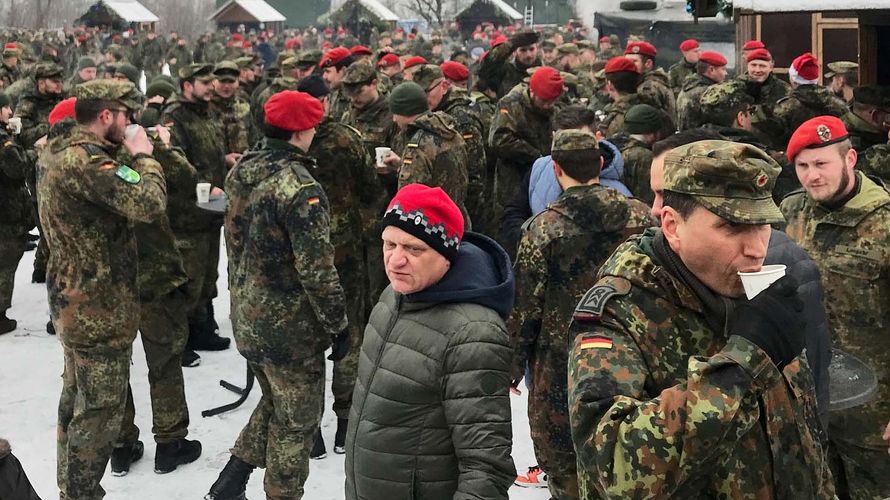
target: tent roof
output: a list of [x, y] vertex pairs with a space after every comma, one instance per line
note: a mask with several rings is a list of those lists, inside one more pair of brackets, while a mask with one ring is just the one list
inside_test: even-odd
[[524, 18], [523, 14], [518, 11], [502, 0], [483, 0], [493, 5], [506, 15], [509, 18], [515, 20], [520, 20]]
[[211, 21], [216, 18], [225, 11], [235, 6], [239, 6], [258, 22], [281, 22], [286, 20], [286, 17], [279, 12], [269, 4], [263, 0], [230, 0], [219, 7], [210, 17]]
[[890, 3], [885, 0], [845, 0], [841, 2], [834, 0], [734, 0], [733, 5], [735, 9], [749, 10], [756, 12], [817, 12], [821, 11], [889, 9]]
[[[392, 22], [398, 21], [399, 17], [383, 4], [377, 0], [355, 0], [378, 17], [383, 21]], [[350, 2], [345, 2], [344, 4], [330, 12], [332, 14], [336, 12], [349, 3]]]
[[106, 5], [123, 19], [128, 22], [158, 22], [159, 18], [136, 0], [100, 0], [101, 3]]

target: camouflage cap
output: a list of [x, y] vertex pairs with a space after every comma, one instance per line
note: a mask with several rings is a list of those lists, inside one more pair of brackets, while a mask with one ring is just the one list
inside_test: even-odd
[[75, 87], [75, 96], [79, 101], [94, 100], [107, 100], [118, 101], [129, 109], [134, 110], [141, 108], [143, 98], [141, 94], [132, 82], [124, 81], [102, 79], [98, 79], [80, 84]]
[[831, 78], [836, 75], [842, 75], [853, 72], [858, 70], [859, 66], [857, 63], [849, 61], [837, 61], [826, 64], [826, 67], [830, 70], [825, 75], [826, 78]]
[[214, 69], [213, 64], [198, 63], [194, 63], [178, 69], [178, 75], [181, 80], [184, 80], [193, 78], [197, 80], [208, 81], [213, 79], [212, 73]]
[[323, 56], [322, 51], [315, 49], [311, 50], [302, 51], [296, 58], [296, 64], [299, 66], [317, 66], [320, 62]]
[[705, 208], [724, 219], [739, 224], [768, 224], [785, 222], [782, 214], [772, 197], [772, 191], [781, 168], [767, 153], [751, 145], [719, 140], [707, 140], [696, 142], [670, 150], [665, 156], [663, 188], [669, 191], [690, 195]]
[[354, 86], [365, 85], [369, 83], [374, 79], [377, 78], [377, 74], [374, 68], [365, 62], [353, 62], [347, 69], [341, 81], [341, 83], [347, 86]]
[[598, 139], [591, 133], [576, 129], [566, 129], [554, 132], [551, 151], [569, 151], [592, 150], [598, 149]]
[[853, 89], [853, 100], [855, 103], [873, 106], [882, 109], [890, 109], [890, 86], [871, 85], [867, 86], [857, 87]]
[[731, 110], [736, 109], [743, 105], [753, 105], [754, 101], [753, 97], [747, 93], [747, 87], [744, 81], [738, 80], [727, 80], [727, 81], [709, 86], [705, 91], [700, 98], [700, 111], [706, 122], [711, 122], [713, 117], [718, 116]]
[[58, 79], [63, 76], [64, 70], [60, 65], [53, 63], [41, 63], [36, 66], [34, 73], [35, 79]]
[[298, 62], [296, 57], [288, 57], [281, 61], [279, 67], [280, 72], [282, 73], [293, 71], [298, 66], [297, 62]]
[[234, 59], [234, 63], [236, 64], [239, 69], [247, 68], [253, 65], [253, 58], [248, 56], [245, 56]]
[[576, 55], [580, 53], [578, 46], [573, 43], [565, 43], [556, 47], [556, 51], [560, 56], [569, 55]]
[[594, 50], [594, 45], [592, 41], [587, 39], [581, 38], [583, 39], [577, 40], [575, 41], [575, 45], [577, 45], [580, 50], [584, 50], [589, 49]]
[[213, 71], [213, 75], [219, 80], [233, 82], [237, 80], [240, 75], [240, 70], [238, 66], [234, 61], [225, 60], [218, 63], [217, 64]]
[[552, 41], [548, 40], [545, 40], [541, 42], [540, 46], [542, 50], [553, 50], [556, 48], [556, 44]]
[[427, 92], [435, 85], [445, 79], [441, 69], [438, 65], [428, 64], [424, 64], [415, 69], [412, 80], [423, 88]]

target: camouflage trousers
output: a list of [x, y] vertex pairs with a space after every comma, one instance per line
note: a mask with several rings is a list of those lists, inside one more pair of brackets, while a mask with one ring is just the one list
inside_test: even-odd
[[210, 232], [200, 233], [184, 233], [176, 235], [177, 246], [180, 251], [185, 271], [188, 278], [188, 296], [192, 298], [192, 302], [187, 308], [188, 323], [200, 323], [208, 319], [209, 307], [212, 300], [217, 294], [216, 284], [218, 277], [218, 268], [220, 253], [220, 233], [218, 229]]
[[[176, 441], [188, 435], [189, 415], [184, 389], [184, 382], [181, 363], [181, 357], [188, 335], [188, 324], [182, 295], [175, 293], [150, 302], [141, 302], [140, 321], [140, 333], [147, 363], [153, 421], [152, 431], [156, 443], [164, 443]], [[122, 447], [133, 443], [139, 438], [139, 428], [134, 424], [135, 412], [131, 388], [128, 384], [127, 399], [120, 433], [114, 447]]]
[[0, 312], [8, 310], [11, 306], [16, 270], [24, 252], [25, 241], [24, 234], [19, 230], [5, 226], [0, 226]]
[[58, 409], [57, 450], [57, 480], [61, 500], [97, 500], [103, 498], [105, 493], [100, 484], [110, 457], [116, 434], [107, 430], [120, 428], [126, 397], [132, 348], [117, 350], [102, 346], [85, 348], [64, 348], [64, 361], [63, 386]]
[[[884, 499], [890, 497], [890, 457], [888, 457], [886, 445], [879, 447], [869, 447], [862, 445], [857, 445], [834, 438], [836, 433], [840, 433], [847, 429], [837, 428], [833, 420], [829, 425], [830, 444], [829, 449], [829, 461], [832, 474], [834, 478], [837, 496], [841, 500], [863, 500]], [[874, 426], [883, 429], [887, 422], [883, 422]]]
[[335, 252], [335, 265], [343, 288], [346, 301], [346, 309], [350, 339], [350, 349], [347, 355], [342, 359], [333, 363], [332, 388], [334, 399], [333, 409], [338, 419], [348, 419], [352, 401], [353, 390], [357, 376], [357, 371], [364, 328], [367, 323], [368, 315], [368, 310], [366, 306], [365, 265], [361, 250], [361, 244], [337, 246]]
[[573, 500], [580, 499], [579, 487], [577, 474], [561, 474], [555, 475], [550, 473], [545, 470], [547, 474], [548, 487], [551, 494], [551, 500]]
[[370, 317], [370, 313], [378, 301], [380, 296], [389, 284], [389, 281], [386, 275], [383, 259], [382, 241], [380, 237], [381, 231], [377, 230], [366, 233], [364, 241], [364, 249], [367, 274], [367, 287], [366, 318]]
[[285, 365], [262, 363], [249, 363], [262, 392], [262, 397], [231, 451], [233, 455], [252, 465], [265, 469], [264, 488], [268, 500], [292, 500], [302, 498], [304, 484], [309, 474], [309, 456], [319, 424], [322, 409], [325, 377], [325, 361], [323, 352], [301, 361]]

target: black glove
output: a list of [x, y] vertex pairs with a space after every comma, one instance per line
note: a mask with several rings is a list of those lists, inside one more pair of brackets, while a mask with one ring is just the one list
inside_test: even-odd
[[730, 332], [750, 341], [762, 349], [780, 370], [798, 356], [805, 346], [805, 321], [803, 315], [804, 305], [797, 293], [798, 283], [793, 277], [786, 275], [751, 300], [740, 304], [735, 309], [730, 320]]
[[511, 45], [514, 49], [530, 45], [535, 44], [539, 41], [540, 36], [537, 32], [533, 31], [519, 31], [512, 36], [509, 41]]
[[348, 354], [350, 347], [350, 335], [348, 329], [343, 329], [339, 334], [332, 336], [332, 352], [327, 358], [327, 359], [335, 362], [343, 359]]

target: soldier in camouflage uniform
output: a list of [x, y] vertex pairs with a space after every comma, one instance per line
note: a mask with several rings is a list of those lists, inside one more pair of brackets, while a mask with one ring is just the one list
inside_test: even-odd
[[425, 89], [429, 106], [432, 111], [445, 113], [453, 119], [455, 128], [461, 135], [465, 143], [468, 161], [467, 166], [468, 179], [466, 205], [471, 220], [481, 221], [487, 212], [487, 202], [484, 198], [486, 161], [485, 140], [482, 121], [478, 113], [472, 106], [468, 96], [455, 90], [445, 78], [439, 66], [433, 65], [422, 65], [414, 74], [413, 81]]
[[853, 89], [853, 99], [849, 110], [841, 117], [849, 134], [852, 145], [861, 158], [864, 152], [874, 145], [887, 143], [890, 126], [890, 93], [886, 88], [879, 86], [866, 86]]
[[266, 101], [273, 95], [285, 90], [296, 90], [300, 81], [296, 76], [297, 70], [297, 61], [293, 56], [282, 61], [280, 68], [281, 75], [274, 78], [265, 85], [259, 85], [255, 91], [251, 104], [251, 113], [257, 128], [261, 128], [264, 121], [263, 108]]
[[820, 267], [825, 294], [825, 304], [835, 346], [860, 358], [875, 370], [878, 382], [878, 392], [872, 401], [863, 406], [831, 412], [828, 432], [833, 456], [832, 465], [839, 497], [860, 500], [887, 497], [890, 493], [890, 466], [882, 433], [890, 418], [890, 386], [887, 375], [890, 365], [890, 341], [886, 329], [890, 322], [890, 218], [890, 193], [886, 186], [855, 171], [856, 157], [842, 122], [833, 116], [820, 116], [803, 123], [793, 134], [787, 149], [788, 158], [794, 165], [803, 188], [785, 199], [780, 206], [787, 221], [787, 234], [808, 251]]
[[673, 124], [676, 119], [676, 100], [670, 87], [667, 73], [661, 67], [655, 67], [654, 62], [656, 55], [656, 48], [647, 42], [632, 42], [627, 45], [624, 53], [627, 58], [634, 62], [641, 76], [641, 80], [636, 92], [645, 102], [665, 112]]
[[263, 396], [232, 449], [232, 457], [205, 498], [212, 499], [244, 498], [244, 487], [253, 468], [265, 467], [264, 487], [268, 498], [300, 499], [309, 470], [309, 449], [318, 426], [323, 402], [325, 362], [324, 352], [336, 337], [332, 359], [342, 359], [349, 341], [343, 291], [334, 264], [335, 253], [329, 237], [330, 217], [328, 198], [311, 173], [316, 163], [307, 155], [317, 125], [323, 117], [323, 105], [308, 94], [288, 90], [271, 97], [265, 106], [266, 138], [259, 149], [249, 151], [227, 176], [226, 246], [229, 258], [232, 322], [239, 350], [253, 369]]
[[210, 104], [211, 111], [218, 119], [223, 132], [226, 154], [236, 153], [240, 156], [251, 147], [250, 136], [256, 134], [251, 132], [253, 125], [249, 103], [240, 98], [238, 92], [240, 70], [234, 62], [228, 61], [222, 61], [216, 65], [213, 74], [215, 78], [213, 82], [214, 92]]
[[578, 79], [576, 86], [577, 90], [577, 97], [589, 101], [593, 98], [596, 91], [595, 85], [591, 78], [589, 73], [582, 65], [580, 57], [580, 51], [577, 45], [573, 43], [567, 43], [561, 45], [556, 48], [557, 54], [556, 69], [565, 72], [570, 73]]
[[699, 43], [693, 39], [689, 39], [680, 44], [680, 50], [682, 57], [678, 62], [669, 67], [668, 72], [669, 84], [676, 97], [682, 89], [683, 84], [687, 77], [697, 73], [696, 67], [701, 53]]
[[684, 130], [701, 126], [703, 122], [699, 112], [701, 95], [712, 85], [723, 82], [726, 78], [726, 68], [727, 60], [718, 52], [705, 51], [701, 55], [694, 75], [689, 76], [683, 83], [682, 90], [677, 98], [677, 130]]
[[624, 123], [625, 115], [630, 108], [643, 102], [637, 91], [640, 74], [634, 62], [624, 57], [617, 57], [609, 60], [604, 69], [606, 84], [605, 88], [612, 101], [601, 110], [602, 117], [597, 129], [606, 137], [612, 137], [624, 132]]
[[350, 53], [348, 49], [342, 47], [338, 47], [328, 52], [322, 59], [319, 65], [323, 71], [323, 77], [332, 90], [327, 107], [326, 114], [340, 121], [349, 108], [350, 104], [350, 98], [346, 96], [341, 87], [341, 81], [348, 67], [354, 62], [354, 58]]
[[[179, 72], [181, 93], [176, 96], [165, 109], [160, 123], [171, 130], [171, 144], [184, 152], [188, 160], [197, 170], [197, 182], [209, 182], [214, 188], [222, 186], [226, 173], [226, 167], [234, 164], [235, 153], [227, 153], [220, 123], [213, 116], [208, 103], [212, 97], [213, 65], [193, 64]], [[193, 303], [189, 307], [189, 337], [188, 348], [192, 350], [222, 350], [228, 348], [231, 339], [219, 337], [213, 313], [212, 300], [216, 293], [216, 283], [218, 275], [220, 217], [192, 206], [192, 226], [175, 235], [180, 242], [184, 266], [189, 279], [189, 296]]]
[[[27, 149], [33, 149], [37, 140], [46, 135], [50, 127], [47, 119], [50, 112], [64, 97], [62, 93], [63, 88], [62, 67], [51, 63], [40, 63], [34, 70], [35, 87], [21, 97], [15, 110], [15, 117], [21, 118], [22, 130], [19, 137], [21, 145]], [[32, 282], [41, 283], [45, 281], [46, 268], [49, 252], [47, 241], [42, 237], [35, 253]], [[37, 202], [37, 195], [35, 187], [36, 179], [32, 178], [27, 179], [35, 205]]]
[[480, 64], [478, 78], [486, 82], [488, 87], [496, 91], [497, 99], [501, 99], [511, 92], [514, 87], [523, 82], [527, 75], [527, 69], [542, 65], [538, 52], [537, 42], [539, 41], [539, 34], [533, 31], [521, 31], [514, 34], [510, 39], [491, 48]]
[[788, 83], [778, 78], [772, 73], [774, 62], [770, 53], [765, 49], [757, 49], [750, 52], [746, 57], [746, 73], [739, 76], [739, 80], [745, 83], [748, 92], [754, 99], [755, 108], [752, 117], [752, 123], [755, 129], [765, 137], [770, 138], [770, 146], [776, 149], [784, 149], [786, 142], [781, 142], [784, 132], [777, 124], [773, 113], [776, 107], [777, 102], [790, 94], [791, 88]]
[[[497, 160], [491, 204], [491, 216], [494, 221], [499, 221], [503, 212], [503, 208], [519, 187], [523, 179], [536, 159], [550, 153], [552, 130], [552, 117], [556, 103], [562, 94], [563, 79], [555, 69], [545, 67], [536, 71], [528, 84], [523, 83], [517, 86], [497, 103], [497, 109], [492, 122], [488, 138], [489, 145]], [[515, 248], [504, 247], [510, 255], [515, 255]]]
[[[40, 159], [38, 186], [40, 219], [52, 251], [48, 265], [47, 286], [52, 320], [64, 349], [65, 365], [58, 426], [58, 484], [61, 499], [103, 498], [104, 492], [99, 484], [111, 454], [116, 429], [120, 427], [126, 397], [132, 344], [139, 325], [137, 271], [137, 250], [133, 222], [151, 223], [163, 215], [166, 203], [165, 182], [160, 164], [151, 157], [152, 146], [142, 130], [131, 140], [123, 139], [128, 115], [140, 107], [139, 94], [130, 82], [96, 81], [79, 85], [76, 95], [81, 120], [73, 130], [50, 141]], [[130, 167], [115, 161], [117, 147], [122, 143], [134, 160]]]
[[465, 142], [450, 116], [442, 112], [430, 112], [427, 97], [423, 88], [413, 82], [405, 82], [395, 88], [390, 95], [390, 109], [393, 115], [393, 120], [399, 127], [404, 137], [404, 149], [397, 154], [393, 151], [384, 161], [389, 168], [397, 167], [398, 190], [408, 184], [418, 183], [433, 187], [441, 187], [459, 207], [464, 218], [465, 226], [469, 226], [470, 222], [465, 203], [467, 193], [468, 161]]
[[794, 60], [800, 62], [796, 64], [801, 66], [801, 72], [805, 71], [808, 66], [816, 67], [813, 75], [797, 75], [794, 64], [790, 69], [792, 91], [788, 96], [778, 101], [773, 111], [775, 119], [783, 131], [783, 142], [787, 142], [793, 132], [804, 122], [816, 116], [829, 115], [839, 117], [844, 116], [848, 110], [844, 101], [838, 98], [828, 89], [818, 84], [818, 61], [810, 55], [806, 54]]
[[33, 226], [32, 205], [24, 180], [32, 175], [33, 161], [7, 130], [8, 121], [12, 114], [8, 97], [0, 91], [0, 195], [3, 201], [0, 210], [0, 335], [15, 330], [17, 322], [7, 317], [6, 312], [11, 306], [16, 270], [25, 248], [26, 234]]
[[5, 44], [2, 53], [2, 65], [0, 65], [0, 88], [5, 88], [21, 78], [21, 71], [18, 65], [18, 60], [20, 51], [15, 43], [10, 42]]
[[652, 146], [659, 138], [659, 133], [662, 127], [661, 120], [661, 112], [648, 104], [639, 104], [630, 108], [625, 116], [624, 133], [606, 139], [619, 148], [624, 165], [623, 182], [631, 192], [635, 198], [650, 206], [654, 199], [654, 194], [650, 188], [650, 169], [653, 157]]
[[171, 74], [177, 75], [180, 69], [186, 67], [193, 63], [192, 50], [188, 47], [184, 38], [178, 38], [175, 45], [172, 47], [166, 55], [166, 59], [169, 65]]
[[166, 51], [164, 45], [164, 39], [158, 38], [156, 33], [152, 30], [147, 33], [141, 53], [143, 58], [141, 64], [147, 80], [150, 81], [156, 76], [161, 74], [163, 64]]
[[515, 263], [517, 299], [508, 328], [513, 343], [512, 384], [516, 388], [529, 366], [529, 421], [536, 455], [540, 466], [547, 474], [551, 497], [558, 500], [579, 498], [575, 457], [568, 418], [566, 360], [568, 356], [568, 328], [572, 310], [585, 292], [596, 283], [596, 271], [614, 249], [630, 235], [641, 232], [651, 224], [648, 207], [639, 201], [628, 199], [616, 191], [599, 184], [600, 158], [596, 136], [576, 129], [554, 132], [552, 154], [562, 194], [544, 210], [526, 223]]
[[805, 344], [802, 306], [793, 277], [786, 276], [748, 302], [736, 271], [754, 271], [762, 266], [770, 236], [769, 224], [783, 221], [782, 214], [769, 196], [779, 165], [756, 148], [723, 141], [700, 141], [669, 151], [665, 159], [664, 198], [660, 229], [650, 229], [620, 245], [599, 271], [599, 281], [577, 304], [570, 329], [573, 340], [569, 356], [569, 409], [582, 498], [808, 498], [831, 499], [834, 493], [825, 457], [811, 374], [802, 353]]

